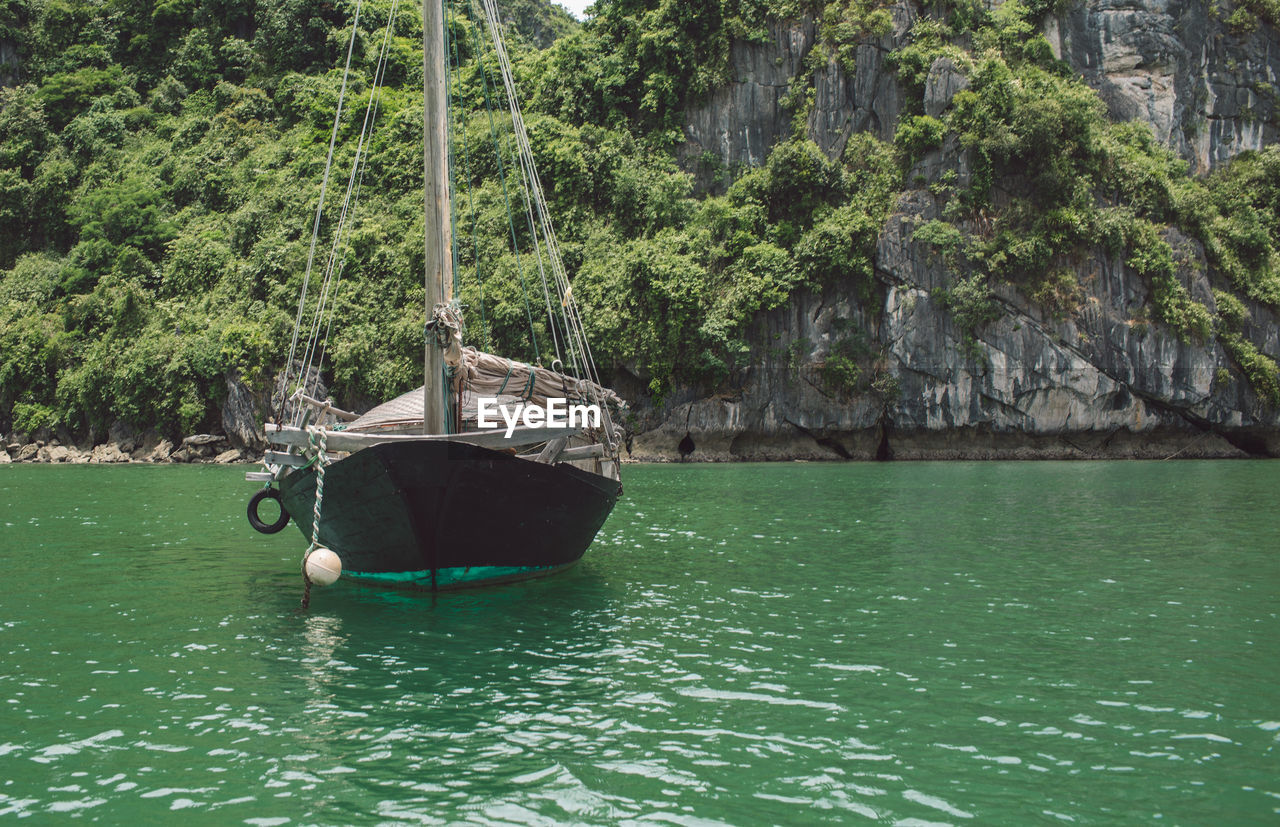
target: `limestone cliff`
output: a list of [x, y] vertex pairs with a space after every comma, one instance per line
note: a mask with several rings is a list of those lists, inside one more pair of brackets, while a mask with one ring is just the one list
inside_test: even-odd
[[[687, 111], [684, 144], [677, 152], [704, 190], [716, 190], [734, 169], [762, 164], [775, 144], [791, 135], [793, 114], [785, 108], [787, 94], [793, 82], [805, 71], [804, 61], [817, 42], [817, 27], [812, 20], [773, 23], [767, 42], [734, 42], [731, 54], [733, 80]], [[903, 2], [894, 8], [894, 32], [882, 38], [870, 39], [857, 47], [856, 70], [851, 77], [834, 61], [813, 71], [814, 103], [807, 117], [806, 132], [828, 155], [839, 155], [852, 133], [868, 131], [883, 139], [892, 138], [901, 108], [901, 91], [884, 58], [900, 43], [917, 16], [913, 7]]]
[[1280, 32], [1263, 24], [1249, 31], [1232, 32], [1224, 4], [1190, 0], [1092, 0], [1048, 21], [1045, 34], [1056, 53], [1097, 89], [1117, 120], [1140, 119], [1149, 123], [1158, 138], [1170, 145], [1204, 172], [1245, 150], [1259, 148], [1276, 140], [1276, 85], [1280, 67]]
[[[934, 248], [911, 239], [916, 226], [937, 216], [941, 205], [928, 188], [944, 169], [966, 174], [962, 149], [950, 142], [921, 160], [907, 177], [919, 188], [902, 195], [878, 240], [874, 296], [838, 285], [819, 294], [801, 293], [784, 309], [760, 315], [753, 328], [754, 356], [725, 395], [681, 389], [656, 406], [640, 399], [630, 449], [636, 459], [933, 458], [1280, 456], [1280, 413], [1262, 402], [1216, 341], [1185, 340], [1144, 315], [1152, 286], [1100, 248], [1076, 264], [1077, 300], [1067, 312], [1049, 313], [1013, 286], [996, 287], [1002, 316], [967, 338], [936, 297], [953, 279]], [[1053, 50], [1097, 90], [1115, 119], [1145, 119], [1158, 137], [1202, 172], [1276, 139], [1274, 85], [1280, 65], [1280, 36], [1269, 26], [1234, 35], [1207, 4], [1172, 0], [1089, 0], [1047, 21], [1045, 33]], [[817, 35], [812, 22], [777, 24], [767, 43], [733, 46], [734, 81], [688, 111], [683, 159], [703, 189], [717, 190], [735, 167], [760, 164], [774, 143], [790, 135], [793, 115], [782, 106], [790, 83], [801, 75]], [[815, 97], [805, 125], [809, 137], [834, 157], [856, 130], [891, 139], [903, 108], [903, 92], [884, 60], [904, 39], [920, 12], [910, 2], [897, 4], [892, 32], [859, 45], [852, 76], [833, 60], [809, 77]], [[1179, 254], [1179, 278], [1192, 297], [1214, 309], [1204, 253], [1194, 241], [1168, 231]], [[944, 60], [930, 70], [924, 103], [927, 114], [940, 114], [967, 81]], [[855, 346], [868, 379], [855, 389], [832, 388], [822, 368], [834, 351]], [[1280, 326], [1271, 310], [1249, 304], [1246, 334], [1263, 353], [1280, 356]]]

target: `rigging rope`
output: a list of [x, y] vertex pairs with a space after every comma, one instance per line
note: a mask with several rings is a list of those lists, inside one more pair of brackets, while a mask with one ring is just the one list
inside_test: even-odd
[[476, 49], [476, 59], [480, 66], [480, 72], [483, 82], [489, 127], [494, 146], [498, 172], [503, 194], [512, 246], [522, 287], [522, 293], [533, 346], [533, 357], [530, 362], [540, 363], [540, 356], [534, 324], [528, 298], [528, 291], [523, 269], [517, 236], [512, 215], [512, 211], [499, 139], [493, 113], [492, 101], [487, 70], [484, 64], [480, 41], [479, 28], [473, 16], [472, 22]]
[[332, 165], [333, 155], [340, 123], [351, 59], [354, 48], [361, 5], [361, 0], [357, 0], [351, 39], [349, 43], [342, 83], [329, 144], [319, 201], [313, 226], [313, 232], [290, 352], [286, 365], [283, 390], [287, 393], [289, 375], [296, 352], [314, 259], [321, 221], [326, 190]]
[[[598, 386], [599, 377], [569, 283], [550, 218], [545, 195], [535, 165], [531, 146], [520, 109], [511, 64], [501, 37], [501, 23], [495, 0], [480, 0], [483, 6], [491, 40], [497, 57], [508, 99], [524, 177], [531, 197], [537, 208], [539, 219], [566, 325], [566, 331], [582, 357], [581, 369], [589, 381]], [[601, 406], [607, 440], [611, 446], [614, 442], [613, 427], [607, 407], [593, 389], [593, 400]], [[571, 358], [577, 359], [571, 348]], [[554, 317], [548, 320], [554, 326]]]
[[[479, 307], [481, 320], [482, 348], [486, 350], [490, 348], [491, 331], [486, 316], [484, 282], [482, 274], [478, 236], [479, 215], [475, 205], [473, 192], [467, 114], [461, 98], [461, 93], [456, 94], [461, 125], [464, 176], [467, 183], [467, 209], [471, 216], [471, 234], [474, 260], [479, 296]], [[453, 35], [452, 26], [445, 30], [449, 41], [450, 60], [453, 71], [461, 71], [461, 56], [457, 39]], [[451, 15], [454, 10], [454, 0], [449, 0], [449, 8]], [[459, 270], [455, 261], [455, 282]], [[455, 258], [457, 253], [455, 245]]]
[[[519, 162], [522, 183], [521, 192], [530, 238], [534, 248], [533, 252], [537, 265], [547, 314], [548, 328], [552, 336], [555, 359], [563, 361], [563, 352], [556, 317], [548, 287], [542, 242], [535, 226], [534, 213], [534, 199], [529, 185], [525, 161], [518, 149], [513, 153]], [[499, 59], [499, 65], [504, 75], [504, 87], [508, 93], [508, 106], [517, 115], [513, 107], [515, 98], [511, 96], [512, 88], [507, 82], [505, 75], [506, 69], [502, 68], [503, 55], [495, 47], [495, 53]], [[491, 23], [488, 16], [486, 11], [486, 22]], [[495, 153], [499, 149], [495, 145]]]
[[[367, 148], [380, 106], [382, 89], [396, 13], [399, 0], [393, 0], [388, 15], [366, 109], [324, 271], [298, 374], [298, 391], [319, 395], [320, 376], [319, 361], [326, 352], [333, 325], [333, 314], [330, 310], [326, 324], [325, 316], [345, 268], [346, 258], [342, 253], [351, 230], [351, 215], [358, 201], [367, 167]], [[285, 370], [283, 389], [287, 395], [302, 326], [302, 320], [308, 296], [316, 249], [337, 136], [341, 123], [345, 92], [349, 82], [351, 56], [358, 31], [361, 0], [357, 0], [337, 111], [335, 117], [312, 237], [290, 354]], [[294, 410], [294, 424], [302, 424], [304, 412], [300, 407]], [[319, 333], [323, 326], [324, 330], [323, 341]]]
[[[494, 50], [498, 58], [516, 137], [527, 202], [536, 206], [557, 287], [561, 308], [567, 313], [567, 278], [561, 279], [563, 265], [549, 220], [545, 196], [541, 188], [520, 109], [509, 59], [500, 35], [501, 23], [496, 4], [489, 0], [482, 0]], [[565, 320], [566, 339], [571, 345], [571, 361], [576, 367], [577, 357], [572, 348], [573, 333], [571, 324], [566, 315]], [[554, 325], [557, 319], [548, 298], [549, 321]], [[544, 270], [544, 291], [546, 290]]]
[[[393, 0], [389, 13], [364, 119], [343, 203], [337, 230], [327, 266], [321, 305], [317, 310], [315, 332], [317, 336], [324, 308], [336, 294], [337, 287], [345, 270], [346, 256], [341, 254], [351, 231], [349, 219], [359, 201], [359, 196], [368, 167], [367, 141], [371, 138], [381, 101], [381, 93], [394, 19], [399, 0]], [[319, 397], [320, 375], [317, 362], [326, 354], [335, 314], [330, 310], [323, 340], [313, 350], [311, 356], [317, 363], [314, 386], [310, 392]], [[308, 360], [308, 372], [304, 376], [309, 375], [311, 362]]]
[[446, 155], [450, 232], [450, 251], [453, 282], [450, 295], [457, 297], [459, 283], [458, 246], [452, 241], [456, 236], [456, 180], [454, 140], [454, 129], [452, 105], [453, 89], [453, 76], [449, 69], [450, 44], [452, 39], [450, 15], [453, 7], [453, 0], [449, 0], [444, 4], [445, 18], [443, 28], [443, 34], [446, 59], [445, 64], [444, 79], [445, 85]]

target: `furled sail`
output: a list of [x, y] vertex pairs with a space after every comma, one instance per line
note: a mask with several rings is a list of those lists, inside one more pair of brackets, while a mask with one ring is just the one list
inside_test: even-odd
[[[462, 349], [462, 366], [455, 380], [459, 385], [462, 403], [461, 418], [465, 424], [476, 420], [476, 398], [493, 397], [501, 404], [511, 405], [522, 402], [545, 407], [549, 398], [564, 398], [571, 404], [598, 404], [606, 411], [606, 422], [615, 422], [625, 403], [611, 390], [589, 381], [575, 378], [552, 370], [480, 351], [473, 347], [466, 347]], [[379, 431], [420, 424], [423, 420], [424, 396], [422, 387], [377, 406], [346, 426], [347, 431]]]

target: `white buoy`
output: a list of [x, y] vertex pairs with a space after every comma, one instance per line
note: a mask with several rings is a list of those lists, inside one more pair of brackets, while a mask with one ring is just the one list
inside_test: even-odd
[[338, 555], [330, 549], [323, 547], [316, 547], [308, 553], [304, 561], [304, 570], [308, 579], [316, 585], [323, 586], [331, 585], [338, 580], [342, 572], [342, 563]]

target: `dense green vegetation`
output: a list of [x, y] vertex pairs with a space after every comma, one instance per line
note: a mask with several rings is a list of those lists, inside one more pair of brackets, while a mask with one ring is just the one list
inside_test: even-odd
[[[1196, 179], [1143, 128], [1108, 121], [1095, 95], [1053, 60], [1035, 25], [1048, 7], [1009, 0], [995, 13], [976, 3], [942, 4], [920, 20], [893, 62], [913, 104], [891, 144], [856, 134], [840, 158], [828, 158], [799, 131], [759, 168], [743, 171], [722, 196], [699, 197], [673, 160], [684, 106], [729, 77], [729, 44], [762, 39], [771, 16], [814, 15], [822, 35], [811, 64], [834, 59], [851, 68], [853, 46], [890, 26], [885, 3], [863, 0], [600, 0], [595, 19], [582, 27], [536, 0], [502, 3], [519, 33], [511, 47], [537, 157], [598, 360], [630, 367], [660, 396], [676, 381], [715, 388], [730, 380], [748, 352], [747, 324], [758, 311], [783, 306], [799, 288], [820, 291], [840, 282], [872, 298], [875, 241], [916, 158], [950, 140], [967, 149], [973, 176], [934, 183], [945, 215], [918, 230], [958, 272], [947, 300], [962, 328], [974, 332], [998, 315], [989, 298], [993, 280], [1016, 282], [1048, 306], [1069, 310], [1079, 289], [1068, 267], [1101, 239], [1155, 286], [1153, 316], [1191, 337], [1217, 337], [1261, 392], [1280, 405], [1276, 365], [1249, 342], [1238, 296], [1280, 307], [1280, 151], [1245, 157], [1206, 180]], [[229, 376], [263, 392], [287, 353], [303, 273], [354, 6], [291, 0], [266, 4], [195, 0], [0, 0], [0, 40], [18, 44], [18, 84], [0, 91], [0, 431], [59, 427], [100, 437], [116, 418], [176, 434], [215, 427]], [[352, 407], [389, 397], [421, 382], [420, 24], [409, 7], [399, 8], [359, 210], [353, 222], [326, 365], [336, 397]], [[472, 22], [459, 7], [449, 14], [456, 65], [460, 293], [471, 309], [472, 341], [514, 356], [547, 360], [547, 336], [528, 318], [499, 169], [510, 168], [510, 140], [498, 116], [496, 145], [485, 109], [493, 61], [479, 59]], [[365, 0], [335, 169], [349, 166], [391, 0]], [[1203, 244], [1220, 284], [1216, 312], [1191, 298], [1177, 276], [1178, 250], [1168, 226]], [[942, 118], [925, 117], [921, 104], [925, 76], [937, 56], [950, 56], [971, 83]], [[862, 349], [837, 347], [823, 381], [841, 394], [878, 379], [859, 367]], [[791, 99], [798, 114], [808, 106], [802, 77]]]
[[[263, 391], [287, 352], [335, 105], [352, 7], [304, 2], [229, 4], [180, 0], [174, 3], [1, 0], [0, 20], [21, 27], [22, 85], [0, 91], [0, 222], [7, 228], [0, 245], [0, 429], [30, 430], [48, 424], [98, 435], [119, 418], [174, 434], [215, 426], [229, 375]], [[414, 8], [401, 8], [381, 99], [383, 118], [372, 149], [362, 210], [349, 241], [350, 259], [329, 362], [341, 395], [349, 401], [383, 397], [414, 384], [422, 333], [420, 223], [421, 26]], [[390, 2], [364, 3], [343, 137], [357, 130]], [[548, 41], [576, 26], [566, 13], [530, 0], [506, 4], [511, 19]], [[340, 144], [335, 169], [350, 164], [352, 146]]]
[[1280, 0], [1241, 0], [1230, 13], [1227, 20], [1229, 27], [1234, 34], [1248, 34], [1256, 30], [1261, 22], [1266, 22], [1274, 26], [1280, 24]]
[[[1188, 175], [1187, 164], [1155, 140], [1146, 124], [1110, 122], [1097, 95], [1054, 58], [1037, 25], [1046, 8], [1019, 0], [1008, 0], [995, 11], [961, 2], [939, 17], [921, 19], [913, 29], [910, 43], [892, 55], [905, 85], [921, 96], [928, 71], [937, 58], [950, 58], [969, 81], [942, 120], [921, 115], [902, 119], [895, 142], [912, 157], [951, 138], [967, 151], [971, 180], [961, 186], [954, 171], [930, 188], [945, 199], [943, 218], [923, 225], [914, 237], [934, 245], [960, 275], [948, 299], [962, 328], [971, 331], [997, 316], [984, 283], [998, 280], [1015, 283], [1051, 310], [1067, 311], [1078, 304], [1080, 288], [1072, 267], [1100, 244], [1151, 283], [1153, 315], [1186, 338], [1204, 341], [1215, 335], [1263, 397], [1280, 406], [1277, 365], [1238, 334], [1243, 318], [1227, 323], [1221, 313], [1192, 298], [1178, 273], [1192, 262], [1178, 235], [1200, 242], [1225, 297], [1241, 296], [1280, 309], [1280, 146], [1244, 155], [1206, 180]], [[974, 44], [970, 51], [956, 45], [966, 40]]]

